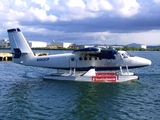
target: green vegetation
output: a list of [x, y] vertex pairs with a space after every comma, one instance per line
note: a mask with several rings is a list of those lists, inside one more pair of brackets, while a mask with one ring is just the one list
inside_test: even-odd
[[141, 48], [131, 47], [125, 46], [122, 48], [117, 48], [117, 50], [131, 51], [160, 51], [160, 47], [156, 48], [146, 48], [148, 49]]
[[[131, 47], [125, 46], [122, 48], [115, 48], [118, 50], [131, 51], [160, 51], [160, 45], [159, 47], [151, 48], [143, 49], [145, 48], [141, 48]], [[79, 48], [66, 48], [60, 47], [56, 46], [58, 47], [51, 47], [37, 48], [31, 48], [34, 50], [75, 50]], [[112, 45], [111, 47], [110, 45], [108, 49], [113, 49]], [[3, 49], [11, 49], [9, 48], [0, 48]], [[105, 49], [107, 48], [103, 48], [101, 49]]]
[[149, 48], [146, 50], [151, 51], [160, 51], [160, 47], [156, 47], [158, 48]]

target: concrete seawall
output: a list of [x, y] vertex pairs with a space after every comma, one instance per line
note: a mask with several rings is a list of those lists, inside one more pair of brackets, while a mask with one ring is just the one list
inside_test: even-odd
[[12, 55], [11, 53], [3, 52], [1, 52], [0, 55], [0, 61], [12, 61], [13, 60]]
[[[12, 61], [13, 59], [12, 54], [8, 52], [0, 52], [0, 61]], [[47, 53], [34, 53], [36, 57], [37, 56], [44, 56], [49, 54]]]

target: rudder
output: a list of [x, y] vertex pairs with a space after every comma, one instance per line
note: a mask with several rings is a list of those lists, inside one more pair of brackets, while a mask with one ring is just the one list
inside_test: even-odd
[[14, 58], [14, 62], [19, 63], [24, 63], [28, 60], [29, 60], [34, 57], [34, 55], [28, 43], [23, 34], [19, 28], [15, 29], [17, 28], [12, 28], [14, 29], [9, 29], [7, 30], [10, 43], [11, 51]]

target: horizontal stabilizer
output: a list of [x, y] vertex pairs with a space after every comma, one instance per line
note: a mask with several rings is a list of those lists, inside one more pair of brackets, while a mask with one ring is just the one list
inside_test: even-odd
[[19, 48], [14, 48], [13, 51], [14, 49], [14, 53], [11, 54], [14, 54], [14, 58], [20, 58], [21, 55], [26, 54], [28, 54], [23, 52], [23, 54]]

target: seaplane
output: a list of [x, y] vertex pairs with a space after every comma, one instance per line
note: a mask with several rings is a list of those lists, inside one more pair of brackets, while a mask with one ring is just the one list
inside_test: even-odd
[[[28, 66], [42, 67], [47, 68], [57, 69], [57, 73], [53, 73], [49, 75], [43, 77], [43, 79], [60, 80], [82, 81], [87, 82], [121, 82], [133, 80], [137, 80], [139, 77], [135, 75], [131, 71], [130, 73], [128, 69], [143, 67], [151, 65], [151, 61], [147, 59], [141, 57], [135, 56], [130, 55], [128, 52], [124, 51], [118, 51], [113, 49], [111, 50], [106, 50], [99, 48], [93, 47], [76, 50], [70, 53], [65, 53], [57, 54], [42, 56], [35, 56], [26, 39], [23, 34], [19, 28], [13, 28], [7, 30], [10, 43], [11, 50], [14, 62], [20, 64]], [[60, 72], [60, 70], [68, 70], [68, 72]], [[119, 70], [119, 72], [112, 72], [111, 70]], [[126, 69], [126, 72], [123, 72], [123, 69]], [[109, 69], [110, 71], [108, 72]]]

